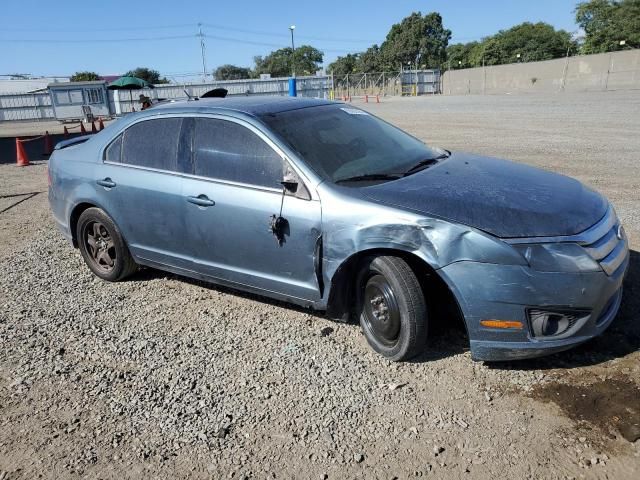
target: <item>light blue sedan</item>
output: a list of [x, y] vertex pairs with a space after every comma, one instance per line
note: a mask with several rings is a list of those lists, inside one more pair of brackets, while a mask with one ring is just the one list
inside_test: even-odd
[[279, 97], [244, 97], [168, 103], [122, 118], [97, 135], [59, 143], [49, 161], [51, 210], [62, 232], [80, 251], [89, 268], [103, 280], [120, 281], [144, 265], [325, 311], [335, 319], [358, 318], [370, 347], [393, 361], [408, 359], [426, 348], [429, 322], [464, 318], [473, 359], [500, 360], [532, 357], [564, 350], [602, 333], [612, 321], [620, 305], [623, 280], [629, 260], [627, 238], [607, 199], [573, 179], [516, 163], [433, 148], [366, 112], [338, 102]]

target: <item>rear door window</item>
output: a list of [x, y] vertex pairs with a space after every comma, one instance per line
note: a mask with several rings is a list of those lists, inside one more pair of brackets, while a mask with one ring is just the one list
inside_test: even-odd
[[271, 188], [281, 188], [281, 183], [283, 176], [283, 160], [278, 153], [253, 131], [235, 122], [217, 119], [197, 118], [195, 122], [193, 149], [193, 163], [195, 175], [214, 179], [218, 179]]
[[122, 148], [122, 163], [132, 165], [170, 171], [177, 171], [177, 156], [182, 118], [163, 118], [143, 121], [135, 124], [125, 130]]

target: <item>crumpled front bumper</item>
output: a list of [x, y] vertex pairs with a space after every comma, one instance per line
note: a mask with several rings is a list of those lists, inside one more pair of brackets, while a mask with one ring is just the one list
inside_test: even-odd
[[[470, 340], [471, 353], [474, 360], [491, 361], [500, 361], [538, 357], [566, 350], [601, 334], [612, 322], [619, 308], [622, 296], [622, 285], [629, 261], [628, 251], [624, 262], [611, 277], [604, 272], [573, 273], [539, 272], [527, 267], [463, 261], [450, 264], [439, 271], [454, 293], [464, 316]], [[569, 337], [557, 339], [550, 337], [539, 339], [533, 335], [525, 310], [530, 307], [555, 309], [588, 309], [592, 313]], [[508, 330], [483, 327], [479, 321], [488, 319], [513, 320], [522, 322], [525, 328]]]

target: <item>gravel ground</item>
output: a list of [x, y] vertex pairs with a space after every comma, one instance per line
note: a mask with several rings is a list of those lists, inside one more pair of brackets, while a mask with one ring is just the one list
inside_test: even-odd
[[[634, 252], [620, 316], [603, 336], [575, 350], [536, 361], [501, 364], [472, 363], [463, 329], [442, 318], [435, 324], [426, 353], [411, 363], [393, 364], [372, 353], [356, 325], [335, 323], [303, 310], [148, 269], [117, 285], [98, 281], [56, 231], [47, 211], [46, 192], [15, 205], [8, 197], [1, 200], [0, 228], [0, 479], [27, 478], [381, 478], [638, 478], [640, 467], [640, 353], [640, 256]], [[610, 93], [589, 95], [497, 97], [442, 97], [386, 100], [366, 107], [436, 145], [510, 158], [569, 174], [599, 189], [613, 200], [637, 251], [640, 246], [638, 135], [640, 128], [638, 93]], [[46, 191], [46, 164], [21, 169], [0, 164], [0, 195]]]

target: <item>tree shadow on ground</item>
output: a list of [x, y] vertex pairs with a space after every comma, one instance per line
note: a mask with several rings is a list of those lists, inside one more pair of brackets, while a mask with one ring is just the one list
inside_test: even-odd
[[[579, 346], [567, 351], [536, 359], [501, 362], [486, 362], [492, 368], [510, 370], [531, 370], [566, 369], [599, 364], [604, 362], [623, 357], [640, 349], [640, 253], [632, 250], [627, 274], [624, 284], [624, 292], [619, 312], [609, 328], [601, 335]], [[469, 341], [462, 317], [456, 309], [452, 308], [453, 302], [446, 302], [444, 307], [430, 311], [429, 337], [427, 348], [420, 354], [409, 361], [413, 363], [423, 363], [453, 356], [469, 351]], [[295, 311], [321, 319], [327, 319], [323, 312], [318, 311], [262, 296], [150, 268], [146, 268], [141, 270], [130, 279], [134, 281], [146, 281], [162, 278], [174, 278], [184, 282], [204, 288]], [[440, 291], [433, 298], [440, 298], [451, 293]], [[355, 328], [359, 328], [358, 322], [352, 319], [348, 324]]]
[[[452, 356], [469, 350], [469, 342], [462, 318], [457, 309], [452, 307], [453, 302], [449, 301], [444, 305], [429, 312], [430, 318], [438, 321], [431, 321], [429, 325], [429, 338], [425, 351], [409, 361], [413, 363], [422, 363]], [[294, 311], [317, 318], [347, 325], [353, 328], [360, 328], [358, 320], [354, 317], [345, 323], [330, 319], [322, 312], [256, 294], [179, 275], [152, 268], [144, 267], [128, 280], [135, 282], [142, 282], [165, 278], [178, 280], [182, 282], [210, 290]], [[446, 295], [451, 295], [449, 291], [438, 291], [434, 294], [434, 298], [441, 298]]]

